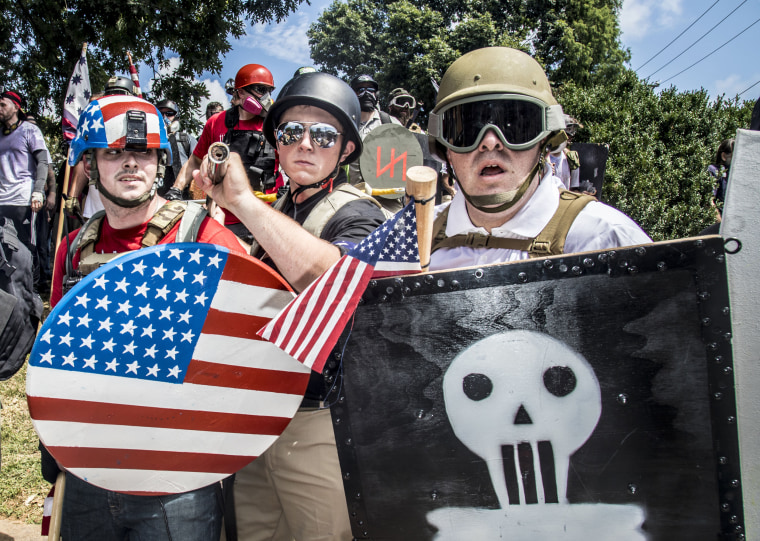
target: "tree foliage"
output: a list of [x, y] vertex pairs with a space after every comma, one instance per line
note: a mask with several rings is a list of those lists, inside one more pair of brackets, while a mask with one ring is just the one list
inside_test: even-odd
[[[115, 73], [128, 73], [127, 51], [131, 51], [134, 62], [145, 62], [157, 75], [151, 92], [156, 98], [169, 97], [177, 102], [183, 110], [195, 110], [200, 106], [200, 97], [208, 95], [204, 85], [192, 80], [206, 70], [219, 74], [222, 67], [221, 59], [230, 49], [230, 39], [243, 35], [245, 20], [253, 22], [281, 21], [304, 0], [0, 0], [3, 16], [0, 20], [0, 67], [4, 74], [4, 85], [19, 89], [27, 98], [31, 110], [36, 113], [46, 107], [53, 107], [56, 115], [60, 116], [67, 85], [83, 43], [88, 41], [88, 64], [93, 91], [102, 89], [108, 78]], [[169, 66], [169, 57], [179, 55], [179, 66], [166, 76], [158, 71]], [[184, 115], [187, 123], [191, 115]]]
[[322, 70], [349, 78], [361, 73], [372, 73], [386, 93], [396, 87], [404, 87], [425, 103], [432, 104], [436, 93], [430, 78], [438, 81], [454, 59], [469, 51], [486, 46], [500, 45], [516, 47], [530, 52], [546, 65], [551, 80], [558, 83], [573, 81], [581, 85], [587, 85], [598, 79], [611, 77], [621, 70], [629, 55], [620, 48], [617, 18], [622, 2], [618, 0], [527, 0], [504, 2], [493, 0], [398, 0], [391, 2], [380, 0], [336, 0], [311, 27], [308, 33], [312, 59]]
[[609, 81], [586, 87], [571, 83], [563, 86], [557, 96], [565, 111], [580, 120], [584, 127], [575, 138], [580, 142], [608, 143], [610, 147], [603, 193], [606, 202], [630, 215], [656, 240], [662, 240], [692, 236], [716, 221], [715, 211], [711, 204], [712, 182], [705, 169], [714, 158], [716, 148], [723, 139], [735, 136], [737, 129], [749, 127], [752, 103], [720, 96], [711, 102], [705, 90], [681, 92], [672, 87], [657, 93], [630, 70]]

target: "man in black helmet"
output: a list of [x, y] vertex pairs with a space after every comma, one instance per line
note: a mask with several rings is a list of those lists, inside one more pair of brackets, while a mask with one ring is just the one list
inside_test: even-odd
[[[176, 103], [172, 100], [164, 99], [157, 104], [157, 107], [161, 113], [164, 119], [169, 140], [172, 150], [173, 161], [166, 169], [165, 175], [162, 186], [159, 187], [158, 191], [159, 195], [164, 196], [168, 190], [174, 185], [174, 182], [182, 167], [188, 159], [197, 144], [197, 140], [189, 133], [181, 129], [179, 110]], [[183, 198], [188, 199], [188, 194], [183, 192]]]
[[509, 261], [554, 254], [596, 250], [647, 243], [652, 241], [629, 217], [589, 196], [566, 191], [546, 161], [546, 153], [559, 147], [566, 138], [564, 114], [552, 94], [547, 77], [539, 64], [526, 53], [506, 47], [490, 47], [467, 53], [452, 64], [444, 75], [428, 125], [431, 150], [450, 165], [448, 169], [459, 186], [451, 205], [440, 208], [436, 219], [430, 269], [436, 270]]
[[[362, 74], [355, 77], [351, 80], [350, 85], [359, 100], [361, 111], [361, 120], [359, 130], [360, 135], [363, 141], [370, 132], [383, 124], [400, 124], [399, 120], [385, 112], [380, 110], [378, 106], [378, 92], [379, 86], [372, 76], [366, 74]], [[358, 162], [349, 165], [349, 177], [350, 183], [355, 185], [364, 182]]]
[[131, 78], [127, 77], [114, 75], [108, 81], [104, 90], [104, 95], [136, 95], [134, 83]]
[[[362, 143], [359, 133], [360, 109], [358, 99], [347, 84], [332, 75], [312, 72], [296, 76], [283, 87], [265, 121], [264, 132], [271, 144], [276, 145], [281, 166], [290, 179], [289, 191], [271, 207], [254, 197], [248, 188], [238, 158], [232, 155], [222, 183], [214, 185], [208, 177], [208, 159], [194, 176], [196, 184], [240, 218], [257, 239], [252, 252], [275, 267], [297, 291], [303, 290], [346, 252], [383, 223], [385, 216], [376, 201], [348, 184], [341, 165], [353, 161], [361, 153]], [[235, 485], [236, 512], [240, 537], [247, 540], [294, 539], [301, 541], [351, 540], [351, 531], [328, 404], [324, 403], [333, 369], [328, 368], [322, 375], [313, 372], [301, 408], [279, 439], [260, 457], [237, 474]]]

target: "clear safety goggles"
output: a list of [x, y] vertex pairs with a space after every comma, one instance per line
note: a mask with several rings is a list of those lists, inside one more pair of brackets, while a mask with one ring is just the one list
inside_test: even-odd
[[407, 95], [401, 95], [395, 97], [390, 101], [389, 106], [394, 106], [400, 108], [404, 108], [413, 109], [416, 105], [416, 101], [414, 97]]
[[309, 122], [291, 121], [280, 124], [276, 131], [276, 139], [279, 144], [286, 146], [299, 142], [308, 128], [309, 136], [311, 140], [316, 146], [326, 149], [333, 147], [342, 133], [330, 124], [318, 122]]
[[516, 94], [493, 94], [476, 96], [455, 101], [441, 109], [438, 113], [431, 113], [429, 120], [429, 132], [435, 139], [446, 147], [457, 153], [470, 152], [478, 147], [488, 130], [493, 130], [504, 146], [512, 150], [523, 150], [531, 148], [552, 132], [564, 129], [565, 123], [561, 105], [548, 106], [540, 100], [528, 96]]

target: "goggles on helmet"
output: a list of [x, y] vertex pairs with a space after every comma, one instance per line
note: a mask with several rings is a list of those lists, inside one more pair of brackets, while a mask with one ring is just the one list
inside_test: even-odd
[[309, 136], [312, 142], [319, 147], [326, 149], [333, 147], [337, 141], [338, 136], [342, 134], [333, 126], [327, 123], [315, 122], [305, 122], [291, 121], [281, 124], [276, 131], [276, 140], [280, 145], [287, 146], [301, 141], [308, 125]]
[[489, 129], [493, 130], [504, 146], [512, 150], [524, 150], [533, 147], [552, 132], [563, 129], [565, 125], [561, 105], [548, 106], [542, 101], [530, 96], [515, 94], [492, 94], [475, 96], [451, 102], [436, 113], [430, 113], [429, 132], [441, 144], [457, 153], [467, 153], [476, 149]]
[[394, 106], [400, 108], [404, 108], [413, 109], [416, 105], [416, 101], [414, 97], [407, 95], [401, 95], [395, 97], [390, 101], [389, 106]]

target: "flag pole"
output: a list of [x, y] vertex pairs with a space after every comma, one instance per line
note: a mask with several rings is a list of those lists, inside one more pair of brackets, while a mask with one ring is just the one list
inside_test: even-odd
[[432, 243], [432, 232], [434, 216], [435, 196], [437, 185], [437, 174], [435, 170], [426, 166], [415, 166], [407, 169], [407, 195], [414, 200], [417, 223], [418, 242], [420, 261], [422, 272], [427, 272], [430, 262], [430, 255]]
[[[71, 167], [69, 166], [68, 157], [71, 151], [69, 147], [65, 163], [65, 169], [63, 183], [60, 198], [60, 205], [58, 217], [58, 224], [56, 236], [55, 250], [56, 254], [62, 239], [63, 224], [63, 220], [66, 219], [64, 205], [65, 201], [65, 197], [68, 197], [68, 193]], [[54, 258], [53, 276], [55, 276], [56, 258]]]

